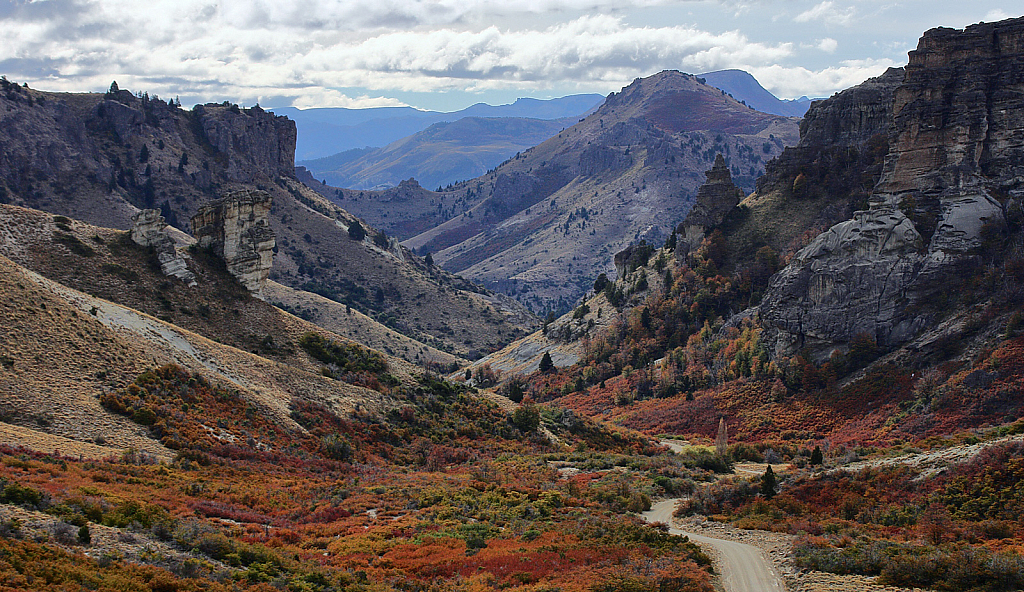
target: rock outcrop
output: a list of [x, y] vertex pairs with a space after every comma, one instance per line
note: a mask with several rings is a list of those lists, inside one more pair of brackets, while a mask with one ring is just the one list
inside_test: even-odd
[[196, 286], [196, 279], [194, 275], [188, 268], [185, 258], [178, 250], [175, 242], [166, 229], [167, 225], [159, 209], [146, 209], [140, 211], [132, 217], [133, 226], [130, 231], [130, 238], [137, 244], [148, 247], [153, 247], [161, 266], [161, 271], [166, 275], [180, 279], [190, 286]]
[[198, 241], [198, 247], [212, 249], [214, 253], [223, 258], [229, 272], [257, 297], [263, 298], [263, 289], [270, 272], [275, 244], [275, 235], [269, 224], [271, 196], [263, 191], [242, 190], [227, 194], [223, 199], [202, 207], [191, 219], [192, 232]]
[[699, 246], [707, 230], [721, 223], [729, 212], [738, 205], [745, 195], [732, 181], [731, 174], [722, 154], [718, 153], [712, 168], [705, 173], [707, 180], [698, 190], [694, 204], [686, 218], [676, 229], [683, 248], [676, 248], [677, 256], [685, 255], [688, 251]]
[[255, 172], [280, 176], [294, 176], [294, 156], [297, 134], [295, 124], [283, 116], [277, 116], [256, 106], [245, 111], [245, 116], [240, 116], [243, 112], [237, 107], [224, 107], [219, 105], [197, 105], [193, 111], [205, 138], [220, 153], [227, 156], [226, 172], [230, 180], [237, 182], [248, 182], [253, 180]]
[[[880, 179], [870, 198], [870, 208], [828, 230], [799, 252], [789, 266], [772, 278], [759, 310], [774, 355], [790, 355], [805, 347], [819, 361], [864, 333], [885, 348], [901, 345], [935, 323], [944, 311], [937, 305], [942, 292], [964, 277], [963, 270], [973, 267], [988, 237], [1005, 227], [1005, 204], [1024, 194], [1024, 22], [1023, 18], [972, 26], [964, 30], [936, 29], [927, 32], [911, 55], [904, 80], [895, 90], [888, 138], [889, 150]], [[849, 133], [850, 142], [862, 139], [861, 134]]]

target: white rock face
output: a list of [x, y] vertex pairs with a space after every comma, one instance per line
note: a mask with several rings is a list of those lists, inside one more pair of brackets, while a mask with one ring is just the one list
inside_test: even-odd
[[224, 198], [201, 208], [191, 219], [192, 230], [200, 248], [212, 248], [216, 254], [224, 259], [229, 272], [257, 297], [263, 299], [263, 290], [272, 265], [273, 249], [276, 243], [274, 234], [269, 224], [271, 197], [267, 192], [243, 190], [227, 194]]
[[185, 282], [190, 286], [196, 286], [196, 278], [188, 268], [184, 256], [177, 250], [176, 243], [166, 230], [166, 222], [158, 209], [145, 209], [140, 211], [132, 217], [133, 226], [130, 232], [130, 237], [136, 244], [154, 248], [161, 265], [161, 270], [165, 275], [177, 278]]

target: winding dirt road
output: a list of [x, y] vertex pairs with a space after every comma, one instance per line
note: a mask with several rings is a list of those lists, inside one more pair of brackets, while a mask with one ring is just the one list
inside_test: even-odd
[[720, 564], [716, 566], [722, 577], [722, 584], [727, 592], [784, 592], [786, 587], [760, 549], [743, 543], [707, 537], [671, 527], [673, 521], [672, 516], [677, 500], [670, 499], [655, 503], [649, 511], [642, 514], [643, 519], [649, 522], [662, 522], [670, 525], [669, 533], [688, 537], [692, 541], [702, 546], [709, 546], [714, 549]]

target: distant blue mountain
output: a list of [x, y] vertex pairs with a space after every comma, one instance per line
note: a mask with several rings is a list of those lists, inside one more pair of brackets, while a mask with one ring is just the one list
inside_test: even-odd
[[764, 88], [760, 84], [752, 75], [745, 71], [733, 69], [703, 73], [698, 76], [705, 79], [707, 83], [728, 93], [734, 98], [761, 112], [786, 116], [802, 117], [813, 101], [805, 96], [795, 100], [786, 100], [780, 99]]
[[548, 100], [521, 98], [511, 104], [495, 106], [479, 103], [462, 110], [449, 113], [419, 110], [409, 107], [389, 107], [362, 109], [328, 108], [301, 109], [290, 107], [268, 109], [279, 115], [284, 115], [296, 122], [298, 134], [296, 160], [302, 161], [326, 157], [350, 150], [371, 147], [381, 147], [421, 131], [436, 123], [457, 121], [466, 117], [483, 117], [492, 118], [509, 117], [551, 120], [581, 116], [596, 108], [605, 98], [600, 94], [580, 94]]

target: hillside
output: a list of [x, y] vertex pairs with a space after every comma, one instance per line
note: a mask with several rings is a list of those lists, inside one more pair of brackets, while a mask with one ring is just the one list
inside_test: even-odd
[[342, 191], [328, 194], [337, 203], [401, 239], [413, 235], [402, 243], [422, 254], [428, 251], [441, 267], [515, 297], [538, 312], [550, 308], [564, 310], [577, 300], [600, 273], [611, 273], [613, 254], [641, 238], [658, 245], [686, 214], [707, 167], [719, 152], [727, 158], [738, 184], [749, 191], [768, 160], [797, 139], [797, 120], [756, 112], [692, 76], [675, 72], [665, 72], [636, 82], [608, 98], [595, 113], [538, 146], [517, 155], [484, 176], [458, 184], [439, 193], [402, 191], [378, 193]]
[[395, 187], [403, 180], [414, 178], [422, 185], [429, 188], [444, 186], [477, 177], [519, 152], [541, 143], [577, 121], [576, 117], [548, 120], [505, 117], [501, 118], [465, 117], [455, 121], [435, 123], [426, 129], [377, 149], [356, 150], [320, 159], [301, 161], [297, 164], [306, 167], [314, 177], [333, 187], [362, 190]]
[[170, 224], [185, 231], [198, 208], [237, 188], [266, 190], [274, 200], [269, 219], [277, 244], [271, 278], [293, 288], [316, 292], [350, 307], [411, 338], [459, 356], [477, 355], [501, 345], [532, 321], [517, 310], [510, 316], [501, 310], [510, 308], [479, 288], [426, 265], [380, 233], [367, 228], [363, 236], [348, 231], [356, 219], [298, 182], [294, 176], [295, 124], [255, 108], [244, 110], [230, 104], [200, 105], [189, 111], [156, 98], [115, 89], [105, 95], [44, 93], [5, 81], [0, 98], [0, 202], [36, 208], [104, 227], [127, 229], [138, 208], [158, 207]]

